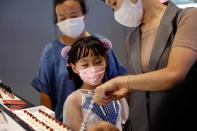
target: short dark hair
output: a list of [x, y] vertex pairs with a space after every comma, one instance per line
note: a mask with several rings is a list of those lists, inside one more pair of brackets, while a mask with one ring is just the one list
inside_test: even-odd
[[[98, 38], [94, 36], [87, 36], [89, 37], [84, 37], [79, 39], [72, 45], [71, 49], [68, 54], [68, 64], [72, 64], [71, 63], [75, 65], [78, 60], [80, 60], [80, 59], [88, 56], [90, 51], [92, 51], [93, 55], [96, 56], [101, 56], [105, 58], [107, 61], [107, 53], [108, 49], [103, 45], [101, 40]], [[73, 80], [75, 84], [76, 88], [80, 88], [82, 86], [83, 82], [77, 74], [73, 72], [70, 66], [67, 67], [69, 74], [69, 78]]]
[[[54, 0], [54, 24], [56, 24], [58, 20], [57, 21], [56, 7], [57, 5], [61, 4], [66, 1], [68, 0]], [[76, 0], [74, 1], [78, 1], [81, 7], [82, 13], [86, 15], [87, 11], [86, 1], [84, 0]]]

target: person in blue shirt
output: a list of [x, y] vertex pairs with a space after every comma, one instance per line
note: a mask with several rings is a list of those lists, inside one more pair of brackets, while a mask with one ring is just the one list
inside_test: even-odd
[[[66, 68], [67, 61], [61, 55], [61, 50], [66, 46], [71, 46], [78, 38], [85, 37], [93, 35], [104, 41], [111, 42], [106, 38], [99, 34], [93, 34], [84, 30], [85, 26], [85, 17], [87, 12], [86, 7], [86, 3], [82, 0], [56, 0], [54, 6], [55, 4], [55, 22], [59, 28], [62, 34], [59, 38], [47, 44], [43, 51], [37, 73], [31, 83], [34, 88], [40, 92], [40, 103], [45, 106], [55, 111], [55, 115], [58, 120], [62, 121], [63, 117], [63, 104], [69, 94], [76, 90], [75, 86], [72, 80], [68, 79], [68, 72]], [[128, 72], [127, 71], [117, 58], [113, 51], [111, 49], [108, 53], [108, 67], [105, 76], [108, 80], [117, 76], [124, 75]]]

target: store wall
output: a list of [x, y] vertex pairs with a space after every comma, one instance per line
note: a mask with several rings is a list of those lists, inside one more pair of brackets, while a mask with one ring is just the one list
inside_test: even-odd
[[[39, 103], [39, 94], [35, 89], [31, 87], [30, 83], [36, 72], [38, 65], [41, 53], [45, 45], [50, 41], [58, 37], [58, 30], [53, 23], [53, 9], [52, 0], [0, 0], [0, 79], [6, 84], [11, 87], [13, 91], [20, 95], [22, 97], [36, 105], [40, 104]], [[125, 64], [125, 54], [123, 42], [126, 33], [126, 29], [115, 22], [113, 18], [113, 14], [112, 10], [105, 5], [101, 0], [86, 0], [88, 5], [87, 25], [87, 29], [91, 32], [95, 32], [100, 33], [111, 39], [113, 43], [113, 48], [116, 53], [122, 62]]]

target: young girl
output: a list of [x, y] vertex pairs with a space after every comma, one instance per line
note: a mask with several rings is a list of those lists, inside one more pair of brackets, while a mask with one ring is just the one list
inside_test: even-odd
[[93, 36], [88, 36], [90, 37], [85, 37], [78, 40], [71, 47], [67, 46], [62, 50], [62, 55], [68, 59], [68, 68], [70, 75], [79, 89], [74, 92], [70, 95], [68, 97], [64, 104], [63, 115], [63, 119], [64, 123], [68, 125], [71, 128], [76, 131], [81, 131], [93, 127], [102, 121], [106, 121], [111, 123], [115, 125], [120, 130], [122, 130], [122, 126], [125, 122], [128, 117], [128, 105], [125, 99], [122, 99], [118, 101], [114, 101], [104, 106], [99, 105], [95, 103], [93, 99], [94, 91], [95, 87], [101, 84], [105, 81], [105, 71], [107, 67], [107, 52], [111, 47], [111, 43], [105, 41], [105, 42], [101, 41], [97, 38]]

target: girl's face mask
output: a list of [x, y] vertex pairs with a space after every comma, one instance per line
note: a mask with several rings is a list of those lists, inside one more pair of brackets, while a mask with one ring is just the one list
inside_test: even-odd
[[100, 84], [101, 83], [104, 76], [105, 71], [105, 67], [104, 65], [101, 65], [97, 66], [92, 66], [84, 69], [78, 70], [80, 78], [84, 81], [83, 82], [88, 84], [92, 86], [95, 86]]

